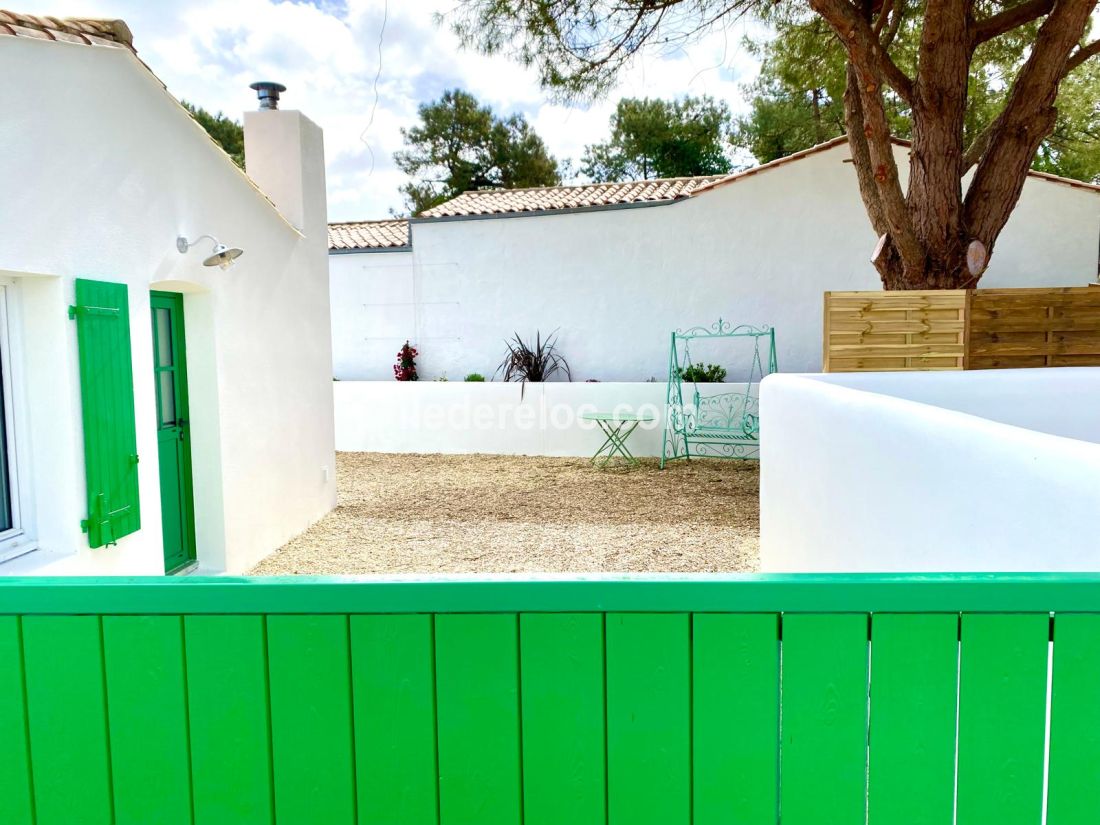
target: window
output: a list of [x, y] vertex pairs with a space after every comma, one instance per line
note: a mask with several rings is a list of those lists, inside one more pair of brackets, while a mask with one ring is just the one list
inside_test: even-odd
[[17, 415], [19, 382], [12, 351], [11, 316], [9, 301], [10, 284], [0, 282], [0, 562], [33, 550], [35, 546], [26, 527], [26, 514], [23, 509], [24, 500], [21, 471], [27, 469], [20, 466], [19, 424]]

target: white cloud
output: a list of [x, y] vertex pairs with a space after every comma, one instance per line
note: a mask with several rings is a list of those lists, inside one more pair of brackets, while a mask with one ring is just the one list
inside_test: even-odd
[[[725, 32], [715, 32], [686, 48], [662, 54], [651, 48], [623, 73], [619, 86], [606, 99], [586, 107], [556, 104], [539, 88], [535, 74], [502, 57], [488, 57], [460, 48], [455, 36], [434, 21], [434, 13], [451, 10], [455, 0], [387, 0], [358, 0], [319, 0], [315, 3], [268, 0], [236, 0], [232, 3], [209, 0], [66, 0], [66, 15], [123, 18], [131, 27], [139, 53], [176, 96], [235, 117], [256, 104], [248, 83], [260, 79], [281, 81], [288, 87], [282, 105], [303, 111], [325, 129], [330, 216], [334, 221], [383, 217], [403, 205], [396, 189], [405, 179], [393, 165], [392, 153], [401, 147], [400, 127], [415, 124], [418, 104], [437, 98], [446, 88], [463, 87], [502, 114], [523, 111], [558, 159], [578, 159], [585, 145], [603, 139], [614, 103], [620, 96], [667, 97], [706, 94], [727, 102], [735, 112], [745, 110], [741, 86], [755, 76], [758, 66], [739, 44], [747, 26], [740, 22]], [[20, 11], [59, 15], [58, 0], [23, 0]], [[382, 70], [377, 83], [378, 100], [372, 121], [379, 36], [385, 13], [386, 19], [382, 47]]]

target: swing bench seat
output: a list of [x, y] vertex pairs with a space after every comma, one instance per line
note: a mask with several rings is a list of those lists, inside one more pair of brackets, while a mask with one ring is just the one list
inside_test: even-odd
[[689, 431], [685, 433], [689, 438], [702, 436], [727, 440], [754, 440], [758, 438], [759, 430], [758, 402], [755, 396], [743, 391], [737, 391], [695, 398], [695, 414], [686, 418]]
[[757, 442], [759, 434], [758, 402], [754, 395], [743, 392], [732, 392], [703, 397], [696, 397], [693, 404], [682, 406], [676, 404], [670, 412], [670, 428], [692, 443], [714, 441]]
[[[747, 459], [759, 457], [759, 405], [757, 393], [760, 378], [776, 371], [774, 332], [770, 327], [756, 328], [745, 326], [731, 328], [720, 320], [710, 328], [697, 327], [685, 332], [676, 331], [672, 334], [667, 402], [667, 417], [661, 464], [679, 458], [705, 457]], [[748, 378], [738, 389], [725, 392], [709, 392], [723, 388], [722, 384], [689, 382], [695, 387], [690, 395], [685, 392], [684, 366], [692, 363], [687, 341], [702, 338], [748, 338], [752, 340], [753, 351]], [[761, 339], [767, 346], [766, 369], [760, 351]]]

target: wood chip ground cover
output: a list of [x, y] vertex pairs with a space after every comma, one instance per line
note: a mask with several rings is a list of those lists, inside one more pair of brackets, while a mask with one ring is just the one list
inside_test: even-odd
[[602, 572], [752, 572], [758, 567], [758, 463], [706, 460], [673, 463], [661, 471], [653, 459], [629, 471], [593, 469], [585, 459], [537, 457], [345, 453], [337, 455], [338, 508], [250, 571], [256, 575], [317, 574]]

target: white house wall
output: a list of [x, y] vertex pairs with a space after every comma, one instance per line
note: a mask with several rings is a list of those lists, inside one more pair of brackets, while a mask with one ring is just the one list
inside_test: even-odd
[[[880, 289], [880, 280], [868, 260], [875, 241], [860, 199], [846, 144], [841, 145], [672, 204], [555, 215], [413, 222], [411, 251], [330, 254], [335, 370], [339, 379], [390, 379], [397, 349], [407, 337], [419, 348], [421, 377], [459, 379], [471, 371], [490, 375], [502, 360], [504, 339], [516, 331], [526, 338], [559, 329], [560, 349], [572, 365], [575, 380], [640, 381], [667, 376], [668, 336], [672, 328], [711, 323], [719, 317], [736, 324], [770, 324], [777, 328], [778, 359], [781, 371], [820, 370], [822, 293], [827, 290]], [[1030, 177], [1014, 215], [1002, 235], [981, 286], [1080, 285], [1096, 277], [1100, 197], [1094, 192]], [[746, 358], [715, 350], [697, 356], [722, 360], [735, 376]], [[899, 166], [907, 168], [906, 148], [897, 147]]]
[[[334, 505], [331, 369], [326, 262], [319, 219], [303, 238], [233, 166], [127, 50], [0, 37], [0, 75], [6, 78], [5, 115], [0, 122], [0, 179], [5, 181], [0, 207], [0, 276], [11, 279], [11, 292], [20, 312], [29, 450], [21, 459], [33, 478], [38, 551], [0, 565], [0, 573], [161, 573], [163, 567], [149, 303], [151, 288], [184, 292], [199, 565], [212, 570], [242, 571], [321, 516]], [[128, 283], [129, 293], [142, 528], [113, 546], [90, 551], [78, 525], [87, 515], [75, 325], [64, 316], [73, 298], [75, 277]], [[209, 233], [246, 251], [230, 271], [201, 266], [206, 242], [183, 256], [174, 248], [177, 234], [192, 238]]]

